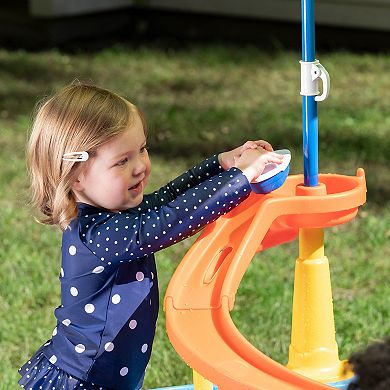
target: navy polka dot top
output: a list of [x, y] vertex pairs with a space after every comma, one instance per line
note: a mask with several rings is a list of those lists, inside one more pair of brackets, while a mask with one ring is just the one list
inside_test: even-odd
[[232, 168], [226, 171], [220, 168], [216, 154], [192, 168], [154, 193], [145, 196], [139, 207], [120, 212], [110, 212], [82, 203], [78, 203], [78, 216], [63, 234], [62, 247], [62, 264], [60, 277], [61, 289], [61, 305], [55, 311], [57, 322], [52, 338], [45, 344], [43, 351], [49, 361], [68, 373], [84, 381], [119, 390], [139, 389], [142, 385], [145, 371], [151, 353], [159, 305], [157, 276], [154, 253], [194, 234], [203, 227], [242, 202], [250, 194], [250, 184], [239, 168]]

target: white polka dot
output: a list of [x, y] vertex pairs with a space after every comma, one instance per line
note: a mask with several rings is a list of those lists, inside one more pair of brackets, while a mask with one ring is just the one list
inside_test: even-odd
[[85, 306], [85, 310], [87, 313], [91, 313], [94, 312], [95, 308], [93, 304], [86, 304]]
[[126, 376], [128, 373], [128, 369], [127, 367], [123, 367], [122, 369], [121, 367], [120, 374], [122, 376]]
[[148, 347], [148, 345], [147, 344], [143, 344], [142, 348], [141, 349], [142, 353], [145, 353], [147, 351]]
[[69, 326], [71, 323], [70, 319], [64, 319], [62, 322], [62, 324], [66, 325], [64, 326]]
[[112, 296], [112, 300], [113, 304], [118, 304], [120, 302], [121, 298], [119, 294], [116, 294]]
[[70, 290], [70, 292], [72, 296], [76, 296], [78, 295], [78, 291], [76, 287], [71, 287]]
[[137, 271], [136, 276], [137, 281], [141, 281], [144, 280], [144, 276], [143, 272], [138, 272]]
[[154, 279], [154, 274], [155, 273], [151, 272], [151, 278]]
[[49, 360], [52, 364], [55, 364], [57, 361], [57, 357], [54, 355], [52, 355]]
[[85, 346], [83, 344], [79, 344], [75, 346], [75, 351], [78, 353], [83, 353], [85, 350]]
[[64, 271], [62, 267], [61, 268], [61, 273], [60, 271], [61, 277], [64, 277]]
[[72, 244], [69, 248], [69, 254], [73, 256], [76, 254], [76, 247], [73, 245]]
[[137, 321], [135, 320], [131, 320], [129, 323], [129, 328], [131, 329], [135, 329], [137, 325]]
[[108, 342], [104, 345], [106, 346], [104, 347], [107, 352], [111, 352], [114, 348], [114, 344], [112, 342]]
[[55, 327], [53, 331], [52, 336], [56, 336], [57, 332], [57, 327]]
[[104, 271], [104, 267], [103, 266], [99, 266], [95, 268], [94, 268], [92, 272], [93, 273], [97, 274], [102, 272]]

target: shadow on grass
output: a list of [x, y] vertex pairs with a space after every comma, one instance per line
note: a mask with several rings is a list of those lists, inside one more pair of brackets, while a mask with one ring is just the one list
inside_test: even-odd
[[[163, 156], [172, 157], [185, 157], [192, 154], [208, 154], [234, 147], [244, 140], [251, 139], [266, 138], [271, 140], [273, 144], [299, 149], [302, 145], [301, 119], [300, 106], [291, 106], [289, 111], [279, 113], [267, 107], [261, 107], [243, 112], [226, 108], [216, 108], [212, 106], [203, 108], [198, 108], [177, 103], [168, 105], [162, 104], [158, 106], [150, 107], [149, 115], [151, 127], [150, 140], [153, 150]], [[390, 138], [377, 133], [354, 133], [342, 126], [335, 128], [325, 123], [320, 130], [320, 154], [323, 153], [328, 160], [333, 158], [337, 161], [347, 160], [352, 156], [358, 156], [363, 162], [369, 161], [386, 165], [388, 160], [387, 154], [390, 149]]]
[[2, 80], [2, 87], [0, 91], [0, 107], [12, 113], [13, 117], [31, 112], [38, 100], [53, 93], [57, 88], [73, 81], [77, 77], [84, 80], [90, 80], [92, 72], [88, 69], [88, 65], [87, 61], [81, 62], [75, 62], [70, 68], [68, 59], [59, 53], [29, 53], [22, 51], [7, 55], [0, 52], [0, 77]]
[[[192, 79], [181, 73], [174, 77], [160, 82], [142, 77], [145, 109], [150, 127], [150, 144], [152, 152], [165, 158], [172, 159], [179, 157], [194, 161], [198, 158], [234, 148], [249, 139], [267, 138], [277, 148], [286, 147], [293, 150], [300, 151], [302, 147], [301, 110], [299, 98], [292, 103], [286, 103], [286, 98], [273, 96], [261, 104], [256, 104], [254, 96], [245, 96], [246, 102], [227, 100], [225, 105], [216, 99], [224, 99], [224, 89], [235, 88], [233, 84], [220, 85], [220, 80], [211, 78], [201, 74]], [[382, 206], [390, 197], [390, 183], [385, 172], [388, 162], [387, 154], [390, 149], [390, 139], [374, 128], [386, 116], [378, 111], [358, 110], [355, 106], [345, 109], [337, 108], [332, 111], [328, 108], [326, 120], [321, 119], [319, 151], [321, 166], [330, 166], [333, 172], [346, 161], [357, 161], [360, 166], [370, 166], [366, 172], [370, 201]], [[1, 117], [14, 120], [20, 115], [30, 114], [38, 100], [58, 87], [72, 81], [76, 72], [80, 79], [99, 79], [98, 69], [88, 63], [88, 58], [72, 57], [72, 67], [68, 67], [69, 57], [58, 52], [28, 53], [22, 51], [8, 55], [0, 52], [0, 76], [4, 81], [4, 86], [0, 92]], [[236, 48], [216, 47], [214, 51], [196, 48], [188, 49], [193, 63], [201, 65], [205, 60], [208, 68], [217, 68], [226, 62], [253, 66], [259, 62], [274, 62], [271, 54], [263, 54], [256, 49], [247, 49], [239, 52]], [[375, 131], [359, 132], [353, 131], [344, 124], [342, 119], [347, 116], [355, 118], [357, 125], [362, 124], [366, 127], [372, 124]], [[123, 52], [123, 47], [119, 46], [111, 52]], [[376, 119], [371, 121], [368, 116], [374, 114]], [[199, 97], [205, 101], [198, 101]], [[276, 61], [282, 62], [283, 58]]]

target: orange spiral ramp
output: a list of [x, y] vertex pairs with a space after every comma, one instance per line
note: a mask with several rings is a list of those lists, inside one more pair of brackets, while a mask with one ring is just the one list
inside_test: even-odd
[[365, 183], [363, 170], [359, 170], [356, 177], [336, 175], [320, 175], [320, 182], [323, 183], [322, 194], [311, 195], [299, 188], [303, 179], [302, 175], [290, 176], [283, 187], [269, 195], [251, 195], [245, 202], [206, 228], [179, 265], [168, 287], [164, 302], [168, 335], [175, 349], [190, 366], [222, 389], [290, 389], [325, 389], [329, 387], [292, 372], [254, 348], [240, 333], [231, 319], [229, 311], [233, 309], [236, 292], [240, 282], [255, 253], [270, 246], [277, 245], [295, 238], [299, 228], [310, 223], [318, 227], [347, 222], [355, 216], [358, 208], [365, 200]]

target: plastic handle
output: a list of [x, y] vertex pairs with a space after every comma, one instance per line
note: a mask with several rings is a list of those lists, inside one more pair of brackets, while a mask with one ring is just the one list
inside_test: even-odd
[[312, 81], [314, 81], [319, 78], [322, 80], [322, 94], [315, 97], [315, 101], [323, 101], [328, 97], [330, 88], [330, 78], [329, 74], [326, 70], [320, 63], [317, 63], [312, 65], [311, 73], [312, 77]]

